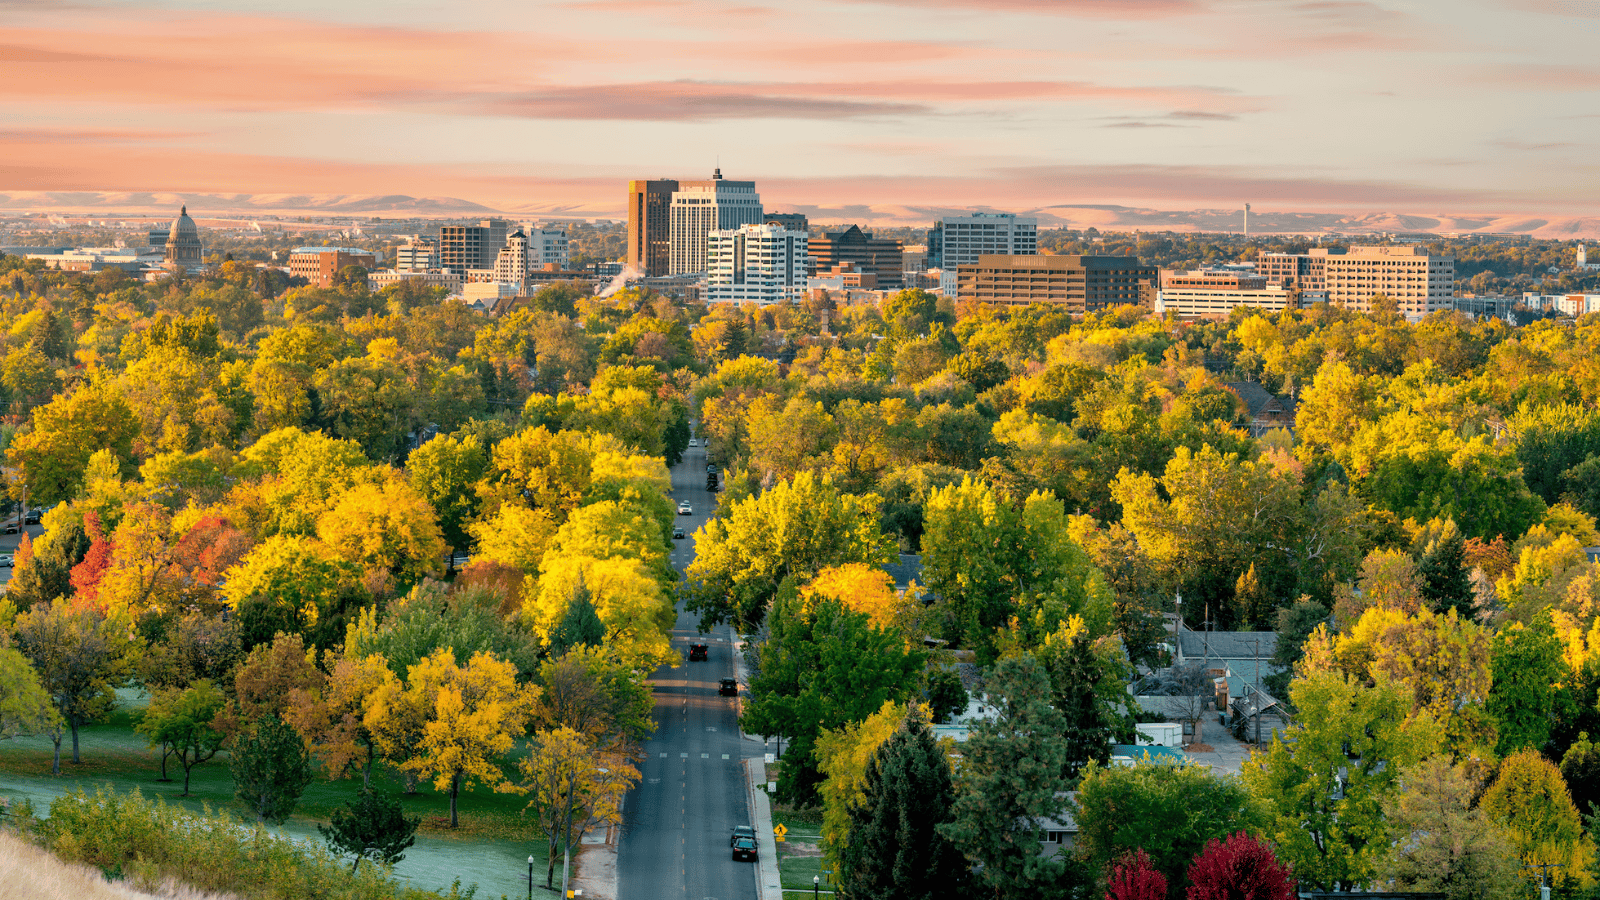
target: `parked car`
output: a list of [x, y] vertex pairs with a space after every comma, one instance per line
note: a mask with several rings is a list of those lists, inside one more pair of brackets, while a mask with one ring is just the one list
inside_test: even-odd
[[755, 832], [752, 826], [744, 825], [739, 825], [733, 827], [730, 837], [730, 846], [732, 846], [741, 838], [746, 838], [755, 842]]
[[732, 860], [757, 862], [758, 856], [756, 842], [750, 838], [735, 838], [732, 847]]
[[18, 534], [22, 527], [20, 521], [14, 520], [6, 523], [4, 531], [7, 534]]
[[44, 511], [39, 508], [35, 508], [27, 512], [25, 519], [25, 524], [39, 524], [41, 520]]
[[688, 657], [690, 661], [704, 661], [708, 659], [708, 645], [704, 643], [695, 643], [691, 645]]
[[686, 536], [684, 529], [681, 527], [675, 527], [673, 530], [673, 539], [684, 539]]
[[677, 510], [678, 515], [693, 515], [693, 507], [686, 501], [679, 503]]
[[723, 696], [738, 696], [738, 685], [736, 680], [732, 678], [722, 678], [719, 683], [719, 694]]
[[8, 554], [0, 554], [0, 567], [11, 568], [14, 564], [14, 559], [12, 555]]

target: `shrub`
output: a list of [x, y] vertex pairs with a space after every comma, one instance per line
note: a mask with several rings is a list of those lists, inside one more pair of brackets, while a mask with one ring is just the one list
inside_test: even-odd
[[80, 791], [61, 796], [51, 804], [50, 816], [36, 825], [37, 836], [62, 860], [95, 866], [105, 872], [134, 874], [143, 883], [169, 879], [205, 891], [228, 892], [250, 900], [299, 900], [310, 897], [345, 900], [468, 900], [476, 889], [455, 886], [445, 895], [401, 885], [386, 867], [370, 866], [353, 873], [326, 850], [303, 847], [258, 825], [249, 825], [208, 808], [199, 816], [144, 797], [138, 790], [121, 795], [101, 788], [92, 797]]

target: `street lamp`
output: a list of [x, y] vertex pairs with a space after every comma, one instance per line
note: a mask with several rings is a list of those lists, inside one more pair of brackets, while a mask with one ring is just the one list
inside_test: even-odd
[[534, 880], [534, 866], [535, 858], [531, 855], [527, 858], [528, 868], [528, 899], [532, 900], [532, 896]]
[[814, 900], [817, 900], [819, 895], [820, 881], [820, 876], [813, 876]]

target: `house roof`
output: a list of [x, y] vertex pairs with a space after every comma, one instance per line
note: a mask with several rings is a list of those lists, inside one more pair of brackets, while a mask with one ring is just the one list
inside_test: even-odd
[[902, 589], [906, 587], [914, 580], [920, 583], [922, 576], [922, 563], [920, 555], [906, 554], [900, 554], [897, 561], [884, 566], [885, 571], [894, 579], [896, 587]]
[[1259, 657], [1265, 663], [1275, 652], [1278, 635], [1274, 631], [1240, 632], [1221, 631], [1199, 632], [1183, 627], [1179, 635], [1180, 652], [1185, 659], [1222, 661], [1253, 660]]
[[1292, 416], [1296, 407], [1292, 399], [1279, 397], [1266, 390], [1261, 384], [1254, 382], [1230, 382], [1223, 385], [1242, 399], [1247, 406], [1250, 418], [1259, 418], [1269, 412], [1280, 411], [1287, 415]]

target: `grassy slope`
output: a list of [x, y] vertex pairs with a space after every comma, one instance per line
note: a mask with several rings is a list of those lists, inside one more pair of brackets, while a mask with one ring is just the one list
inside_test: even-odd
[[[91, 726], [80, 731], [81, 764], [70, 763], [70, 735], [63, 743], [62, 776], [50, 775], [52, 744], [45, 738], [18, 738], [0, 742], [0, 794], [16, 800], [29, 799], [42, 816], [55, 796], [80, 788], [89, 793], [102, 784], [124, 792], [137, 787], [146, 795], [198, 810], [205, 804], [246, 820], [251, 814], [236, 800], [226, 752], [193, 770], [190, 798], [182, 798], [182, 768], [169, 759], [170, 784], [159, 782], [160, 757], [133, 728], [138, 703], [124, 703], [107, 723]], [[527, 856], [536, 856], [537, 883], [543, 885], [544, 843], [519, 814], [525, 801], [517, 795], [495, 793], [485, 786], [462, 794], [458, 803], [461, 827], [453, 832], [448, 827], [448, 795], [424, 783], [415, 795], [401, 797], [409, 815], [424, 817], [415, 845], [394, 871], [418, 888], [445, 889], [459, 876], [463, 885], [478, 883], [480, 899], [526, 896]], [[279, 831], [298, 840], [321, 843], [316, 824], [328, 822], [331, 811], [356, 794], [359, 780], [330, 781], [319, 775], [303, 795], [293, 817]], [[399, 781], [386, 773], [374, 772], [374, 781], [398, 792]]]

